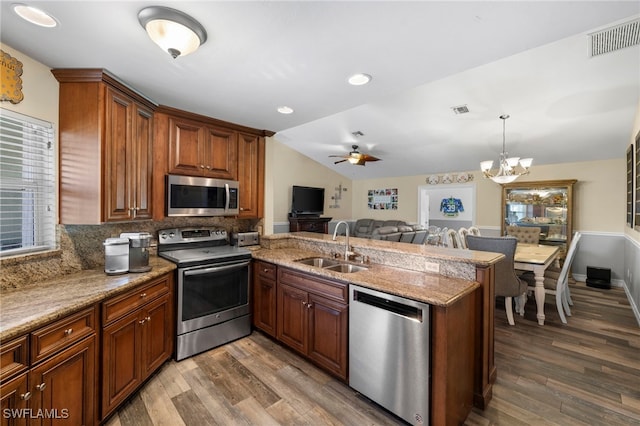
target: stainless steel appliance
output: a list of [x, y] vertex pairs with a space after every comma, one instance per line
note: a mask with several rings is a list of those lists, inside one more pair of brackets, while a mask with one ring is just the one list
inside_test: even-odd
[[429, 424], [430, 374], [430, 314], [429, 305], [422, 303], [354, 285], [350, 285], [349, 324], [349, 385], [360, 393], [374, 401], [411, 424]]
[[105, 266], [104, 270], [107, 275], [115, 275], [127, 273], [129, 269], [129, 238], [107, 238], [103, 243], [105, 250]]
[[147, 272], [152, 269], [149, 265], [149, 251], [151, 236], [151, 234], [146, 232], [139, 232], [135, 233], [121, 233], [120, 238], [129, 238], [129, 254], [128, 265], [129, 272], [139, 273], [140, 272]]
[[254, 245], [259, 245], [259, 233], [254, 231], [255, 232], [242, 232], [235, 234], [233, 239], [238, 246], [240, 247]]
[[249, 250], [229, 245], [226, 231], [213, 228], [184, 228], [180, 229], [166, 229], [158, 232], [158, 255], [177, 264], [177, 334], [175, 359], [180, 360], [228, 342], [250, 334], [251, 328], [250, 295], [249, 291], [251, 254]]
[[166, 181], [167, 195], [167, 216], [230, 216], [239, 214], [239, 182], [237, 181], [188, 176], [167, 175]]

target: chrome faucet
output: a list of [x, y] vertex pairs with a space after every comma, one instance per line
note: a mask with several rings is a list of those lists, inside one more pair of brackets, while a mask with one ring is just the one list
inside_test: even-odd
[[350, 256], [355, 254], [354, 252], [350, 251], [349, 236], [349, 224], [345, 221], [339, 221], [336, 225], [334, 231], [333, 237], [333, 241], [336, 241], [337, 232], [340, 225], [340, 224], [344, 224], [345, 226], [346, 238], [345, 243], [345, 247], [344, 260], [348, 261], [350, 257]]

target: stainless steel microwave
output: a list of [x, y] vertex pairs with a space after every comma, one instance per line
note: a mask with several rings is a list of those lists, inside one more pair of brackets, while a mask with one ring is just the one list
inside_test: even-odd
[[173, 175], [167, 175], [166, 183], [167, 199], [167, 216], [231, 216], [239, 214], [239, 182], [237, 181], [200, 177]]

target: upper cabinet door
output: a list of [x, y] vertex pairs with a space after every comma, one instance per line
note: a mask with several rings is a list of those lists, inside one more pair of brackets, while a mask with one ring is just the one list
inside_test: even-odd
[[259, 218], [263, 217], [264, 201], [264, 138], [259, 136], [243, 133], [239, 133], [238, 148], [238, 175], [240, 196], [239, 200], [240, 206], [240, 210], [239, 217], [246, 218]]
[[204, 160], [205, 156], [205, 128], [198, 122], [171, 117], [169, 120], [169, 173], [188, 175], [203, 175], [205, 168]]
[[205, 176], [233, 180], [237, 180], [238, 176], [237, 171], [237, 144], [237, 132], [227, 129], [207, 127], [207, 140], [206, 144], [207, 148], [204, 162], [205, 164]]
[[153, 149], [153, 111], [136, 104], [133, 127], [133, 150], [135, 154], [131, 164], [133, 168], [131, 171], [134, 180], [133, 191], [133, 205], [135, 210], [134, 215], [134, 219], [152, 219], [152, 213]]

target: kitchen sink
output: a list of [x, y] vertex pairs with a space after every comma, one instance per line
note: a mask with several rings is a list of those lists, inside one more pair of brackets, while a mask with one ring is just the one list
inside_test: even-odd
[[329, 258], [317, 257], [314, 257], [297, 260], [295, 262], [300, 263], [342, 273], [353, 273], [364, 270], [368, 269], [367, 267], [354, 265], [352, 264], [342, 263], [334, 259]]
[[335, 264], [337, 265], [329, 266], [325, 267], [324, 269], [330, 270], [343, 273], [353, 273], [368, 269], [368, 268], [351, 264]]
[[331, 266], [335, 266], [339, 265], [339, 262], [333, 259], [327, 258], [315, 257], [311, 257], [313, 258], [308, 258], [296, 260], [297, 263], [301, 263], [307, 265], [323, 268]]

